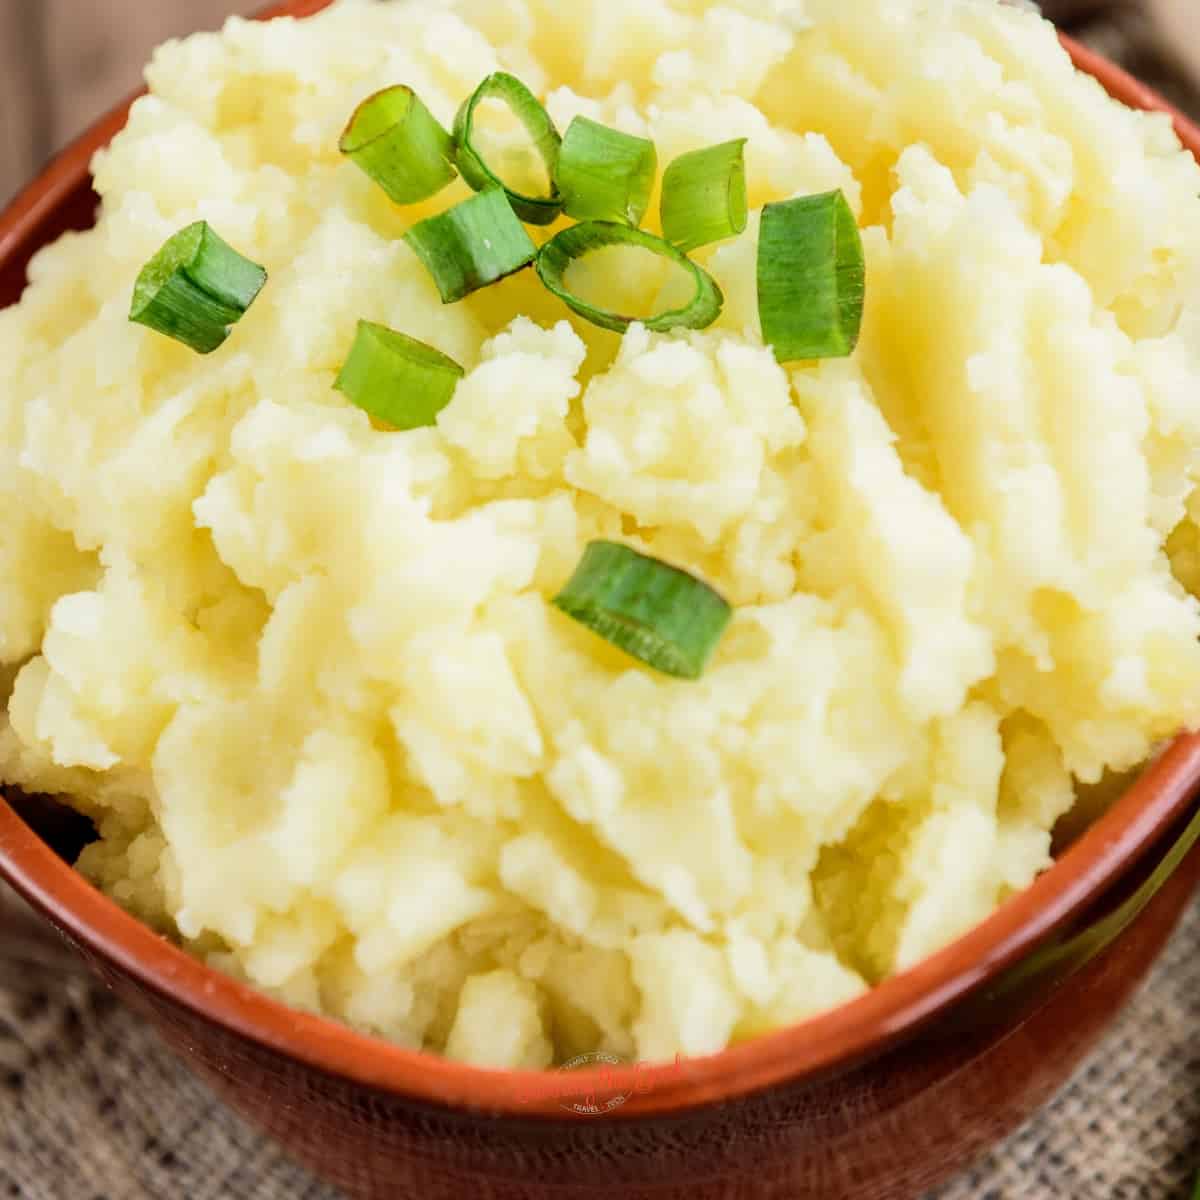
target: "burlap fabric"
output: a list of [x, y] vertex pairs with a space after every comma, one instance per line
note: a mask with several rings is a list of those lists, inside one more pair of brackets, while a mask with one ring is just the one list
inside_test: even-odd
[[[142, 1021], [131, 1016], [85, 974], [71, 952], [39, 928], [0, 892], [0, 1195], [28, 1200], [337, 1200], [336, 1193], [313, 1180], [229, 1112], [173, 1058]], [[1189, 917], [1153, 976], [1101, 1047], [1056, 1102], [979, 1166], [928, 1200], [1185, 1200], [1200, 1163], [1200, 911], [1199, 907]]]
[[[4, 893], [0, 884], [0, 1196], [28, 1200], [338, 1200], [331, 1190], [313, 1180], [229, 1112], [173, 1059], [143, 1022], [126, 1013], [84, 973], [72, 954]], [[1200, 911], [1193, 911], [1150, 982], [1087, 1065], [1053, 1105], [980, 1165], [929, 1200], [1185, 1200], [1200, 1164]], [[1185, 68], [1187, 57], [1160, 37], [1146, 9], [1130, 0], [1046, 0], [1045, 10], [1188, 109], [1200, 113], [1200, 90]]]

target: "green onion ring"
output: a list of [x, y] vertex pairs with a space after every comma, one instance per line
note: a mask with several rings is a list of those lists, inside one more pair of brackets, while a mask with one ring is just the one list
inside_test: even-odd
[[744, 151], [747, 139], [743, 138], [688, 153], [673, 161], [664, 174], [661, 202], [661, 220], [664, 237], [684, 252], [741, 234], [748, 225], [748, 201]]
[[657, 174], [657, 153], [653, 142], [608, 127], [578, 115], [571, 123], [561, 144], [555, 181], [567, 215], [581, 221], [598, 220], [620, 222], [637, 227], [648, 208]]
[[340, 150], [381, 187], [396, 204], [406, 205], [423, 201], [445, 188], [456, 176], [453, 160], [453, 139], [410, 88], [397, 85], [373, 94], [361, 103], [352, 116], [339, 143]]
[[[635, 228], [613, 222], [591, 221], [565, 229], [544, 245], [538, 255], [536, 265], [539, 276], [546, 287], [580, 316], [600, 327], [622, 333], [638, 322], [653, 331], [662, 332], [678, 328], [702, 329], [712, 324], [720, 315], [724, 301], [720, 287], [710, 274], [665, 240]], [[571, 263], [596, 250], [617, 245], [637, 246], [667, 259], [686, 270], [693, 278], [696, 289], [693, 298], [686, 306], [646, 318], [626, 316], [588, 303], [571, 292], [566, 286], [565, 275]]]
[[358, 323], [356, 339], [335, 383], [335, 388], [368, 414], [402, 431], [435, 425], [438, 413], [450, 402], [465, 371], [459, 364], [431, 346], [384, 326], [363, 320]]
[[[460, 108], [455, 121], [454, 136], [459, 170], [469, 185], [478, 192], [496, 186], [503, 189], [515, 213], [526, 223], [539, 226], [552, 224], [563, 211], [562, 199], [554, 182], [562, 139], [545, 108], [519, 78], [503, 72], [497, 72], [487, 78]], [[480, 103], [488, 98], [502, 100], [524, 127], [546, 167], [547, 175], [551, 182], [551, 195], [543, 197], [531, 196], [511, 190], [492, 169], [475, 145], [475, 113]]]
[[841, 190], [765, 206], [763, 210], [758, 255], [758, 299], [763, 337], [781, 363], [848, 356], [854, 351], [861, 331], [865, 294], [865, 262], [861, 237], [852, 212]]
[[693, 575], [618, 543], [597, 540], [589, 545], [575, 574], [553, 602], [560, 611], [646, 665], [673, 677], [694, 680], [700, 678], [732, 619], [732, 608], [714, 589]]
[[405, 235], [405, 239], [432, 275], [444, 303], [454, 303], [472, 293], [522, 269], [534, 261], [538, 249], [513, 211], [502, 188], [493, 188], [470, 197], [440, 214], [416, 225]]
[[207, 355], [222, 345], [266, 284], [267, 271], [238, 252], [217, 235], [205, 221], [195, 222], [171, 237], [142, 270], [135, 284], [129, 319], [176, 340], [199, 353]]

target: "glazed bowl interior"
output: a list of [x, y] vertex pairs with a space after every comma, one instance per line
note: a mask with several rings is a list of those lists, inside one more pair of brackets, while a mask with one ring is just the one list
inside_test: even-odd
[[[1069, 847], [1047, 873], [952, 945], [839, 1009], [714, 1055], [668, 1066], [608, 1072], [612, 1087], [640, 1091], [640, 1102], [612, 1115], [623, 1121], [735, 1099], [777, 1084], [834, 1072], [876, 1055], [997, 975], [1083, 916], [1153, 850], [1187, 813], [1200, 779], [1200, 735], [1190, 735], [1167, 747], [1113, 807]], [[363, 1036], [334, 1022], [292, 1010], [199, 962], [145, 927], [95, 890], [23, 822], [13, 807], [0, 799], [0, 873], [87, 954], [124, 972], [144, 988], [167, 997], [210, 1022], [318, 1069], [372, 1088], [440, 1105], [522, 1116], [563, 1116], [552, 1096], [541, 1100], [532, 1076], [469, 1067]], [[95, 207], [87, 172], [91, 155], [122, 127], [128, 105], [105, 118], [50, 167], [0, 219], [0, 306], [18, 298], [30, 254], [65, 230], [89, 225]], [[1171, 113], [1183, 142], [1200, 157], [1200, 131], [1123, 71], [1090, 52], [1068, 43], [1077, 64], [1128, 105]], [[264, 16], [306, 16], [326, 6], [327, 0], [302, 0], [270, 9]]]

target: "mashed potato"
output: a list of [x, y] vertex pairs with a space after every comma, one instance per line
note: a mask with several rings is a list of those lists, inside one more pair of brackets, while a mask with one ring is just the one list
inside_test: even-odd
[[[589, 1049], [650, 1060], [703, 1053], [839, 1003], [948, 942], [1049, 865], [1050, 831], [1081, 785], [1135, 765], [1180, 728], [1200, 724], [1200, 528], [1200, 172], [1163, 118], [1126, 112], [1070, 66], [1048, 23], [984, 0], [432, 0], [344, 0], [311, 21], [230, 25], [161, 49], [127, 130], [96, 161], [99, 225], [40, 253], [24, 301], [0, 317], [0, 783], [71, 795], [102, 833], [80, 866], [122, 904], [215, 964], [295, 1005], [473, 1063], [534, 1068]], [[655, 139], [662, 161], [723, 139], [746, 137], [751, 206], [841, 187], [865, 230], [869, 308], [853, 358], [783, 369], [761, 342], [755, 292], [757, 215], [744, 237], [698, 253], [727, 291], [721, 322], [700, 334], [614, 336], [576, 320], [527, 272], [448, 308], [400, 234], [466, 190], [401, 211], [336, 151], [339, 131], [357, 100], [390, 83], [409, 82], [445, 123], [483, 75], [511, 69], [543, 95], [561, 129], [578, 112]], [[737, 607], [734, 623], [701, 682], [679, 683], [641, 668], [549, 605], [593, 538], [616, 538], [703, 575]], [[271, 283], [220, 353], [204, 359], [126, 320], [135, 275], [170, 234], [201, 217], [271, 272]], [[435, 427], [401, 435], [376, 428], [331, 387], [361, 317], [404, 330], [460, 360], [469, 372]]]

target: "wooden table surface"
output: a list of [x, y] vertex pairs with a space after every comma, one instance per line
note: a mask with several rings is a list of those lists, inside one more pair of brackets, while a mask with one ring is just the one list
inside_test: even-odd
[[9, 198], [53, 152], [140, 84], [142, 68], [152, 48], [169, 37], [217, 27], [232, 13], [249, 12], [261, 6], [259, 0], [0, 0], [0, 204]]
[[[171, 36], [218, 27], [229, 14], [257, 9], [262, 0], [0, 0], [0, 204], [4, 203], [53, 152], [140, 83], [141, 68], [153, 46]], [[1170, 86], [1190, 68], [1200, 82], [1200, 0], [1042, 0], [1045, 12], [1094, 40], [1105, 53], [1122, 52], [1150, 82], [1168, 87], [1176, 101], [1187, 103], [1189, 95]]]

